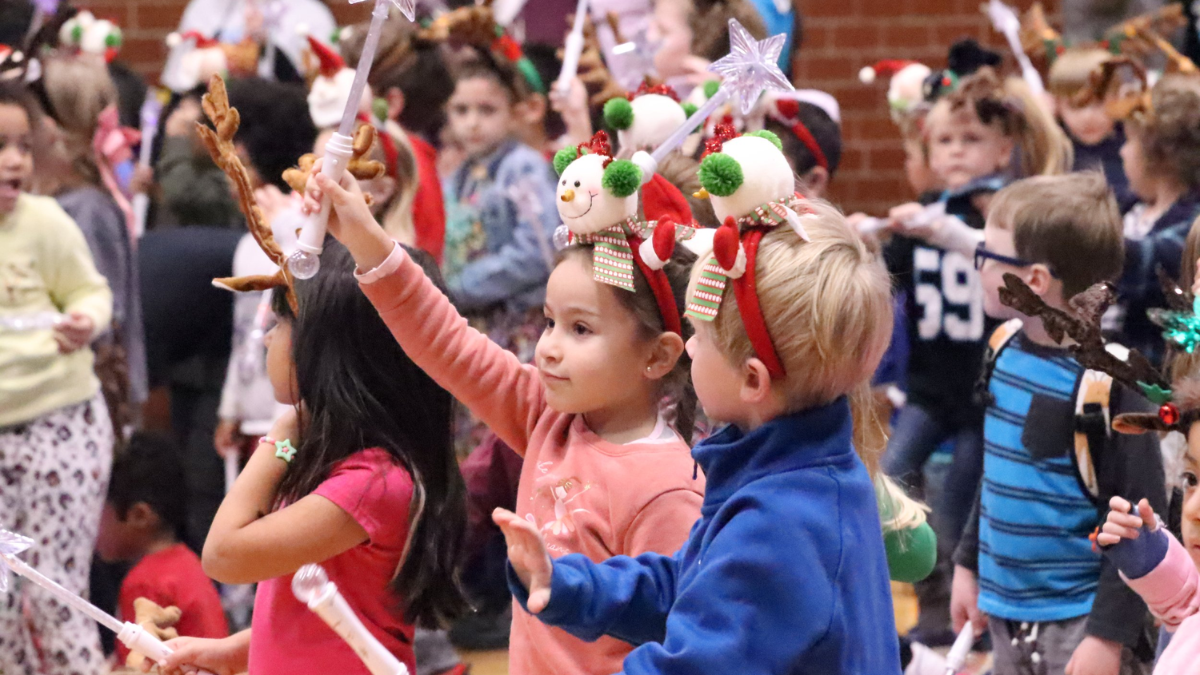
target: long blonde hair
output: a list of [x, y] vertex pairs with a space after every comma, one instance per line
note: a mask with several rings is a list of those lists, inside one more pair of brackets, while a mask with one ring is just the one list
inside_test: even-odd
[[[399, 242], [411, 246], [416, 246], [416, 235], [413, 214], [413, 209], [419, 182], [415, 154], [407, 135], [399, 125], [389, 121], [386, 125], [384, 133], [388, 133], [395, 145], [397, 164], [394, 178], [396, 182], [392, 196], [382, 210], [381, 224], [386, 232]], [[381, 143], [376, 143], [377, 154], [382, 154]]]
[[1019, 153], [1019, 163], [1012, 168], [1016, 178], [1044, 175], [1055, 175], [1069, 172], [1073, 162], [1073, 148], [1068, 138], [1047, 109], [1020, 78], [1010, 77], [1001, 79], [993, 69], [985, 67], [962, 80], [958, 87], [938, 100], [927, 117], [926, 135], [939, 117], [960, 114], [972, 114], [985, 125], [994, 126], [1006, 137], [1012, 140]]
[[45, 57], [42, 62], [43, 74], [38, 88], [48, 115], [57, 123], [63, 135], [63, 143], [66, 157], [78, 178], [94, 185], [101, 185], [101, 176], [95, 160], [92, 144], [101, 112], [117, 102], [117, 92], [103, 59], [97, 55], [54, 53]]

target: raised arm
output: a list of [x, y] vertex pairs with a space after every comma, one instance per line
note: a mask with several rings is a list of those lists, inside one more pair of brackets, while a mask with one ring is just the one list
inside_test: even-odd
[[318, 203], [322, 190], [330, 195], [335, 211], [330, 217], [329, 231], [347, 246], [359, 267], [361, 286], [408, 356], [491, 428], [518, 453], [524, 455], [530, 435], [545, 407], [542, 385], [533, 366], [522, 366], [516, 357], [467, 324], [442, 293], [403, 249], [388, 237], [369, 212], [356, 181], [347, 175], [340, 187], [319, 173], [319, 164], [314, 169], [318, 191], [311, 188], [305, 202], [308, 209]]

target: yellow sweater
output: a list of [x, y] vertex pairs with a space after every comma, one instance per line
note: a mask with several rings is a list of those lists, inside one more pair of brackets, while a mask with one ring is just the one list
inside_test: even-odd
[[[74, 222], [52, 198], [21, 194], [12, 213], [0, 217], [0, 316], [26, 315], [42, 312], [80, 312], [94, 321], [96, 336], [108, 329], [112, 311], [112, 294], [106, 281], [96, 269], [84, 237]], [[60, 354], [52, 330], [11, 331], [0, 328], [0, 427], [27, 422], [59, 408], [84, 401], [95, 395], [99, 385], [93, 371], [93, 353], [88, 347], [66, 355]]]

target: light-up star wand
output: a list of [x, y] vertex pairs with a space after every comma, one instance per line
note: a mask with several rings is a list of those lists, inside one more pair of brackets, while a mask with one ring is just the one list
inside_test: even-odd
[[707, 69], [722, 76], [723, 80], [717, 92], [651, 153], [640, 151], [634, 154], [632, 161], [642, 169], [643, 182], [648, 182], [656, 172], [659, 163], [672, 151], [678, 148], [688, 136], [721, 106], [731, 99], [739, 102], [743, 114], [749, 114], [764, 90], [795, 90], [777, 64], [786, 39], [786, 34], [779, 34], [758, 42], [736, 19], [729, 19], [730, 50], [728, 55], [710, 64]]
[[[130, 622], [121, 622], [42, 574], [16, 556], [34, 545], [33, 540], [12, 532], [0, 529], [0, 594], [8, 592], [8, 570], [12, 571], [48, 591], [62, 602], [114, 632], [118, 640], [131, 650], [143, 654], [156, 663], [162, 662], [172, 651], [167, 645], [138, 625]], [[212, 675], [202, 671], [197, 671], [205, 675]]]
[[[340, 180], [353, 153], [353, 138], [359, 107], [378, 45], [383, 23], [387, 19], [389, 2], [394, 5], [412, 22], [415, 18], [415, 0], [376, 0], [369, 26], [343, 115], [337, 131], [327, 142], [324, 149], [324, 161], [321, 172], [336, 182]], [[322, 201], [321, 211], [304, 225], [297, 241], [296, 249], [287, 260], [288, 267], [293, 276], [300, 279], [308, 279], [316, 275], [320, 268], [320, 255], [322, 251], [331, 204], [327, 195]], [[356, 4], [365, 0], [350, 0], [351, 4]]]

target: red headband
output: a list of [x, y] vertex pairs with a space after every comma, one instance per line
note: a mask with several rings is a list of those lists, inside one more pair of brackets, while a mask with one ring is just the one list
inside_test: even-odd
[[734, 280], [733, 286], [743, 324], [752, 347], [773, 378], [782, 379], [786, 376], [786, 371], [777, 353], [767, 329], [758, 296], [756, 284], [756, 262], [758, 246], [765, 232], [762, 228], [755, 228], [746, 234], [743, 242], [746, 258], [746, 270], [742, 277]]
[[800, 118], [800, 109], [798, 101], [783, 99], [776, 102], [775, 107], [777, 114], [773, 115], [782, 123], [790, 126], [792, 132], [808, 150], [818, 165], [829, 172], [829, 166], [827, 157], [810, 131]]

